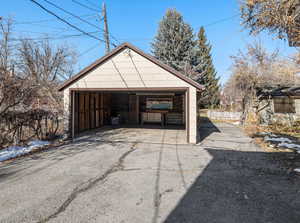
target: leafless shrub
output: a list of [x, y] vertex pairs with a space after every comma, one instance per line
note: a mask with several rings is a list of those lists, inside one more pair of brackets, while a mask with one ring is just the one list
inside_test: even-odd
[[47, 111], [40, 109], [37, 109], [24, 112], [13, 112], [7, 113], [1, 117], [0, 130], [2, 132], [0, 135], [0, 147], [14, 143], [21, 143], [33, 138], [42, 139], [54, 139], [60, 129], [61, 125], [61, 121], [59, 118], [59, 114], [51, 111]]
[[[245, 112], [246, 111], [253, 107], [254, 100], [257, 87], [282, 85], [285, 86], [292, 86], [300, 83], [298, 74], [299, 72], [299, 66], [296, 61], [297, 55], [290, 58], [282, 58], [277, 50], [270, 53], [265, 50], [261, 43], [257, 42], [247, 46], [247, 51], [245, 52], [240, 51], [236, 56], [232, 56], [233, 63], [231, 68], [232, 74], [230, 78], [227, 82], [223, 90], [222, 105], [229, 107], [233, 105], [237, 106], [240, 102], [240, 109]], [[244, 114], [244, 119], [246, 119], [247, 113]]]
[[59, 128], [57, 125], [59, 119], [62, 115], [62, 96], [57, 89], [62, 80], [68, 79], [73, 71], [73, 66], [75, 62], [75, 53], [66, 46], [62, 46], [54, 47], [47, 41], [36, 42], [28, 39], [22, 39], [18, 41], [12, 41], [11, 35], [12, 19], [0, 21], [0, 147], [6, 144], [13, 143], [18, 143], [28, 137], [44, 138], [51, 137], [55, 134]]

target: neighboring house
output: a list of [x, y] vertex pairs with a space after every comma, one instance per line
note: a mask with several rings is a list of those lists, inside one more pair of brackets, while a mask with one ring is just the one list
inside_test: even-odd
[[272, 87], [258, 88], [256, 93], [257, 99], [257, 106], [260, 122], [260, 123], [265, 124], [279, 123], [286, 124], [291, 124], [296, 121], [300, 119], [300, 86], [295, 87]]
[[92, 129], [111, 124], [142, 125], [147, 128], [146, 123], [156, 123], [160, 125], [180, 125], [185, 127], [187, 136], [187, 142], [192, 143], [196, 143], [198, 134], [197, 125], [197, 91], [204, 90], [203, 86], [185, 76], [179, 72], [164, 64], [153, 57], [145, 53], [128, 43], [124, 43], [103, 57], [94, 62], [62, 85], [60, 89], [64, 94], [64, 106], [66, 121], [66, 128], [72, 137], [85, 130]]

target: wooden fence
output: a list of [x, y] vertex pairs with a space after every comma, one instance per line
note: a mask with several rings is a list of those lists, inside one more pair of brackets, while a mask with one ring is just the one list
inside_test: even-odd
[[242, 112], [232, 112], [220, 111], [208, 110], [207, 114], [208, 118], [218, 120], [222, 120], [237, 121], [241, 120]]
[[47, 140], [55, 138], [62, 134], [63, 134], [63, 121], [59, 113], [38, 109], [36, 110], [32, 110], [28, 112], [10, 112], [4, 115], [0, 116], [0, 148], [7, 146], [11, 144], [18, 144], [26, 141], [30, 139], [47, 139]]

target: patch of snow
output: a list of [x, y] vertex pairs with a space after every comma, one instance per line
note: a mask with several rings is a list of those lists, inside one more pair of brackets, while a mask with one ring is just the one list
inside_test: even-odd
[[45, 146], [50, 144], [51, 143], [47, 141], [35, 140], [36, 141], [31, 141], [28, 143], [27, 143], [30, 149], [31, 148], [37, 148]]
[[280, 147], [281, 147], [297, 150], [299, 154], [300, 152], [300, 145], [295, 144], [291, 143], [285, 143], [283, 142], [277, 145]]
[[283, 142], [290, 143], [292, 142], [290, 139], [282, 137], [277, 138], [266, 136], [264, 137], [264, 141], [269, 141], [278, 142], [285, 143]]
[[277, 135], [273, 133], [269, 133], [269, 136], [274, 137], [279, 137]]
[[11, 146], [6, 148], [2, 150], [0, 150], [0, 162], [13, 158], [26, 154], [37, 148], [39, 148], [49, 144], [51, 143], [47, 141], [43, 141], [38, 140], [34, 141], [29, 142], [27, 147], [19, 146]]
[[232, 122], [233, 125], [240, 125], [240, 121], [235, 121], [237, 122]]
[[300, 168], [296, 168], [295, 170], [294, 168], [294, 171], [300, 173]]
[[7, 148], [0, 151], [0, 162], [3, 161], [19, 156], [30, 152], [30, 149], [26, 147], [16, 146], [11, 146]]

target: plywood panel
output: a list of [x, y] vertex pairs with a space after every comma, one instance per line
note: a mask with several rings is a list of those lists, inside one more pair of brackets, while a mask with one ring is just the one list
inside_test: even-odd
[[111, 94], [109, 93], [103, 93], [103, 121], [104, 125], [110, 124], [111, 110]]
[[134, 95], [129, 95], [129, 123], [132, 124], [138, 124], [138, 117], [139, 111], [138, 100], [138, 96]]
[[90, 119], [90, 128], [92, 129], [96, 127], [95, 118], [95, 95], [94, 93], [90, 93], [90, 105], [89, 109], [90, 113], [89, 111]]
[[79, 94], [77, 93], [75, 93], [75, 115], [74, 113], [75, 118], [74, 127], [75, 133], [78, 133], [79, 131], [79, 120], [78, 122], [79, 118]]
[[85, 111], [84, 107], [85, 103], [83, 102], [85, 102], [85, 98], [84, 93], [80, 93], [79, 96], [79, 131], [81, 131], [85, 129], [85, 124], [84, 126], [85, 120]]
[[85, 102], [84, 107], [85, 113], [84, 111], [85, 115], [85, 119], [84, 128], [86, 131], [86, 129], [90, 129], [90, 124], [89, 109], [89, 93], [85, 93], [84, 96], [85, 94]]
[[95, 95], [95, 126], [96, 128], [100, 127], [100, 104], [99, 95], [101, 94], [97, 93]]
[[100, 95], [100, 125], [103, 126], [104, 124], [104, 95], [102, 92]]

